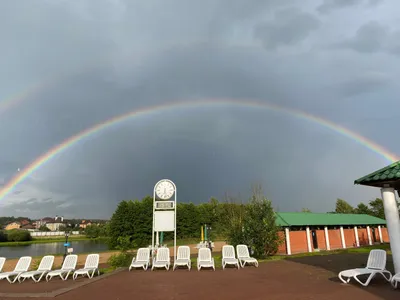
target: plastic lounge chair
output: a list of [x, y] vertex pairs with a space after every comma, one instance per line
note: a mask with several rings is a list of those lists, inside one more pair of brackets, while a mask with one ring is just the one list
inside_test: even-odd
[[4, 257], [0, 257], [0, 272], [1, 272], [3, 268], [6, 261], [6, 258]]
[[130, 272], [132, 268], [138, 268], [140, 267], [144, 269], [145, 270], [147, 270], [150, 263], [150, 249], [148, 248], [139, 248], [136, 255], [136, 258], [133, 258], [133, 259], [129, 268], [129, 270]]
[[190, 248], [189, 246], [188, 246], [179, 246], [177, 252], [177, 258], [174, 262], [173, 270], [175, 270], [176, 267], [181, 266], [187, 266], [189, 271], [191, 270]]
[[96, 271], [99, 276], [100, 274], [98, 267], [99, 263], [99, 254], [89, 254], [86, 259], [85, 263], [84, 268], [76, 270], [73, 275], [73, 280], [75, 280], [79, 274], [83, 276], [87, 275], [88, 277], [89, 278], [93, 278], [94, 275]]
[[155, 268], [164, 268], [167, 270], [169, 270], [170, 264], [170, 252], [169, 248], [159, 248], [156, 255], [155, 259], [153, 261], [151, 270], [153, 270]]
[[[387, 256], [386, 251], [379, 249], [375, 249], [370, 251], [366, 268], [357, 268], [353, 269], [345, 270], [339, 273], [338, 276], [341, 281], [347, 284], [352, 277], [363, 286], [367, 286], [376, 274], [380, 274], [388, 281], [392, 280], [392, 275], [386, 268], [386, 260]], [[361, 275], [370, 275], [364, 283], [357, 277]], [[347, 280], [343, 278], [343, 277], [347, 277]], [[387, 278], [385, 274], [389, 275]]]
[[19, 259], [15, 268], [13, 271], [0, 273], [0, 280], [5, 279], [7, 279], [10, 283], [14, 283], [22, 273], [28, 271], [29, 268], [31, 263], [32, 257], [28, 256], [24, 256]]
[[67, 280], [68, 277], [70, 273], [74, 271], [76, 267], [78, 257], [79, 256], [75, 254], [71, 254], [66, 256], [61, 268], [61, 269], [54, 270], [47, 273], [46, 277], [46, 281], [50, 281], [53, 277], [58, 276], [63, 280]]
[[249, 251], [247, 245], [240, 244], [242, 245], [236, 245], [237, 256], [241, 267], [243, 268], [246, 264], [254, 264], [257, 268], [259, 264], [256, 258], [250, 257]]
[[237, 267], [238, 269], [240, 268], [239, 261], [236, 257], [234, 247], [231, 245], [224, 245], [222, 248], [222, 267], [224, 270], [226, 266], [229, 265], [233, 265]]
[[198, 253], [197, 264], [198, 271], [200, 271], [202, 267], [211, 267], [215, 272], [215, 268], [214, 259], [212, 258], [211, 251], [209, 248], [200, 248]]
[[[54, 261], [54, 256], [44, 256], [41, 260], [41, 261], [37, 270], [35, 271], [30, 271], [22, 273], [19, 277], [18, 280], [20, 283], [30, 278], [31, 279], [35, 282], [39, 282], [45, 274], [46, 274], [51, 271]], [[38, 276], [38, 275], [40, 276], [36, 279], [35, 275], [36, 276]]]

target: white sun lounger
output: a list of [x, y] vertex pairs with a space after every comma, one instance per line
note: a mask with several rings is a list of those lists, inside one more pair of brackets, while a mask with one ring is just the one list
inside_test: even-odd
[[139, 248], [136, 255], [136, 258], [133, 258], [129, 269], [130, 272], [132, 268], [142, 268], [145, 270], [147, 270], [150, 263], [150, 249], [148, 248]]
[[13, 271], [0, 273], [0, 280], [5, 279], [6, 279], [11, 283], [13, 283], [17, 281], [19, 276], [24, 272], [28, 271], [29, 268], [31, 263], [32, 257], [28, 256], [24, 256], [19, 259], [15, 268]]
[[58, 276], [63, 280], [67, 280], [68, 277], [70, 273], [74, 271], [76, 267], [78, 256], [75, 254], [71, 254], [66, 256], [61, 268], [61, 269], [54, 270], [49, 272], [46, 276], [46, 281], [50, 281], [53, 277]]
[[246, 245], [241, 244], [236, 246], [237, 256], [240, 264], [242, 268], [247, 264], [254, 264], [257, 268], [259, 264], [256, 258], [250, 257], [249, 251], [247, 245]]
[[94, 275], [96, 271], [99, 276], [100, 274], [98, 267], [99, 263], [99, 254], [89, 254], [86, 259], [85, 263], [84, 268], [76, 270], [73, 275], [73, 280], [75, 280], [79, 274], [83, 276], [87, 275], [88, 277], [89, 278], [93, 278]]
[[0, 257], [0, 272], [1, 272], [3, 268], [6, 261], [6, 258], [4, 257]]
[[226, 266], [229, 265], [233, 265], [237, 267], [238, 269], [240, 268], [239, 261], [236, 257], [234, 247], [231, 245], [224, 245], [222, 248], [222, 267], [224, 270]]
[[[353, 278], [363, 286], [367, 286], [376, 274], [380, 274], [388, 281], [392, 280], [392, 275], [386, 268], [386, 260], [387, 256], [386, 251], [379, 249], [374, 249], [370, 251], [366, 268], [358, 268], [341, 271], [338, 276], [341, 281], [346, 284]], [[366, 281], [364, 283], [357, 277], [361, 275], [369, 275]], [[346, 279], [342, 277], [348, 278]]]
[[167, 270], [169, 270], [170, 264], [170, 252], [169, 248], [159, 248], [158, 247], [156, 256], [152, 263], [152, 267], [151, 270], [153, 270], [155, 268], [164, 268]]
[[[20, 275], [18, 279], [19, 282], [23, 282], [26, 279], [31, 279], [35, 282], [39, 282], [45, 274], [46, 274], [51, 271], [54, 261], [54, 256], [44, 256], [41, 260], [41, 261], [37, 270], [25, 272], [21, 274]], [[36, 276], [40, 276], [38, 278], [34, 277]]]
[[211, 251], [209, 248], [200, 248], [198, 252], [197, 265], [198, 271], [200, 271], [202, 267], [211, 268], [215, 271], [215, 268], [214, 259], [212, 258]]
[[177, 258], [174, 262], [173, 270], [174, 270], [179, 266], [187, 266], [189, 271], [191, 270], [190, 248], [189, 246], [179, 246], [177, 252]]

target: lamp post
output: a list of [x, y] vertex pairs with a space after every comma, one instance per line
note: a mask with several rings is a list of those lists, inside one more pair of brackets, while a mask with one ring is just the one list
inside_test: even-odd
[[212, 251], [211, 240], [210, 238], [211, 234], [211, 228], [212, 230], [211, 226], [207, 225], [206, 226], [207, 236], [208, 246], [211, 251]]
[[65, 250], [63, 258], [63, 263], [67, 255], [68, 248], [70, 245], [69, 241], [68, 243], [69, 232], [67, 231], [65, 231], [65, 242], [64, 244]]

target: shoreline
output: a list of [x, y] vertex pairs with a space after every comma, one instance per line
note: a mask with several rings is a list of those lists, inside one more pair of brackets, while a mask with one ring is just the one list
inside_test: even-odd
[[[30, 245], [35, 244], [46, 243], [50, 243], [65, 242], [65, 237], [61, 236], [56, 238], [52, 237], [38, 238], [33, 238], [33, 239], [29, 241], [13, 242], [0, 242], [0, 248], [3, 247], [27, 246]], [[107, 238], [89, 238], [85, 236], [70, 236], [67, 241], [81, 241], [85, 240], [98, 241], [102, 241], [106, 242]]]

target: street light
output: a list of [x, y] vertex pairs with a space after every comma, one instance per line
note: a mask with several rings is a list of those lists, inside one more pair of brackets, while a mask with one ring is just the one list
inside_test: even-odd
[[68, 243], [69, 232], [67, 231], [65, 231], [65, 242], [64, 244], [65, 250], [63, 258], [63, 263], [67, 255], [68, 248], [70, 245], [69, 241]]
[[212, 245], [210, 237], [211, 235], [211, 231], [212, 227], [208, 225], [206, 225], [207, 232], [208, 246], [211, 251], [212, 251], [212, 246], [210, 245]]

